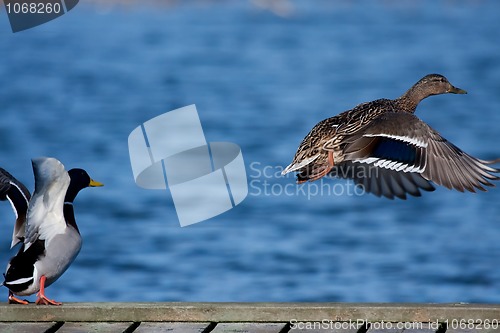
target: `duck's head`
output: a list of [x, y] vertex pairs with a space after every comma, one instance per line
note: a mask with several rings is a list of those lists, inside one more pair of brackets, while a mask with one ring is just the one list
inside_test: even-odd
[[425, 97], [433, 95], [444, 94], [448, 93], [459, 94], [468, 94], [465, 90], [458, 88], [454, 86], [449, 82], [447, 78], [442, 75], [438, 74], [429, 74], [424, 77], [415, 84], [414, 88], [421, 91]]
[[76, 196], [79, 192], [81, 190], [88, 187], [99, 187], [105, 185], [101, 183], [93, 180], [84, 169], [75, 168], [68, 171], [68, 175], [70, 176], [70, 183], [66, 193], [65, 202], [73, 202]]

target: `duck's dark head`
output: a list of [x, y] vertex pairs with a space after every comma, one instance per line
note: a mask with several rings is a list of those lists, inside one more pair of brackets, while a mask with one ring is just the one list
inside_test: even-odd
[[88, 187], [98, 187], [103, 186], [103, 184], [92, 179], [85, 170], [76, 168], [77, 169], [72, 169], [68, 171], [71, 180], [68, 188], [66, 193], [65, 202], [73, 202], [76, 196], [79, 192], [81, 190]]
[[449, 82], [447, 78], [442, 75], [438, 74], [429, 74], [424, 77], [416, 83], [414, 87], [424, 92], [426, 96], [450, 93], [457, 94], [464, 94], [468, 93], [464, 90], [454, 86]]
[[421, 79], [399, 98], [396, 101], [402, 111], [413, 113], [420, 102], [424, 99], [432, 95], [436, 95], [449, 93], [458, 94], [467, 94], [465, 90], [455, 87], [449, 82], [447, 78], [439, 74], [429, 74]]

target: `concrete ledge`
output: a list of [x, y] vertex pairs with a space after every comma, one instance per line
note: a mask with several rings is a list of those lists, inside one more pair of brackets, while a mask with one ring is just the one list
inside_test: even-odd
[[316, 321], [328, 320], [337, 321], [353, 321], [362, 320], [372, 322], [380, 321], [403, 322], [439, 322], [456, 320], [472, 319], [476, 321], [495, 320], [500, 320], [500, 305], [495, 304], [432, 304], [356, 303], [178, 303], [67, 303], [60, 306], [13, 305], [5, 304], [0, 305], [0, 322], [7, 322], [218, 322], [265, 322]]

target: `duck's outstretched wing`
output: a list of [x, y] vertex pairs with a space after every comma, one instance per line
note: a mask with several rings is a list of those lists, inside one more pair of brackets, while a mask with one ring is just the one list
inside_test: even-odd
[[16, 220], [14, 226], [12, 238], [11, 248], [20, 242], [24, 242], [25, 232], [25, 227], [26, 217], [29, 201], [31, 197], [30, 193], [26, 187], [8, 172], [2, 168], [0, 168], [0, 201], [8, 200], [12, 207], [16, 217]]
[[27, 215], [25, 242], [25, 251], [38, 239], [47, 241], [56, 235], [64, 233], [66, 228], [66, 224], [63, 211], [64, 199], [70, 182], [70, 178], [62, 163], [58, 159], [42, 157], [32, 160], [33, 168], [35, 179], [35, 190], [29, 203]]
[[[484, 161], [467, 154], [447, 140], [429, 126], [412, 114], [406, 113], [387, 113], [380, 116], [363, 129], [345, 139], [344, 154], [346, 163], [355, 164], [362, 164], [370, 166], [371, 174], [379, 177], [374, 184], [371, 179], [369, 188], [374, 190], [375, 194], [379, 193], [386, 196], [397, 195], [396, 185], [390, 187], [389, 195], [384, 191], [377, 188], [384, 188], [385, 184], [396, 184], [400, 185], [402, 177], [413, 182], [423, 189], [421, 180], [430, 181], [443, 186], [463, 192], [465, 190], [473, 192], [477, 189], [485, 191], [484, 186], [494, 186], [491, 181], [500, 179], [497, 174], [500, 170], [489, 166], [497, 161]], [[364, 184], [369, 180], [358, 180]]]
[[426, 191], [434, 191], [435, 189], [430, 182], [422, 177], [419, 173], [409, 172], [399, 172], [394, 170], [376, 167], [368, 164], [349, 161], [343, 162], [333, 168], [329, 175], [335, 176], [340, 178], [351, 179], [366, 192], [371, 193], [377, 196], [383, 196], [392, 199], [397, 198], [405, 200], [408, 194], [415, 196], [421, 196], [421, 190]]

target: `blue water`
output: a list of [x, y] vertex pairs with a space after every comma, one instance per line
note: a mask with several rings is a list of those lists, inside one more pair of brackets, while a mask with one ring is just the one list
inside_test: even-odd
[[[356, 302], [500, 302], [500, 189], [494, 188], [485, 193], [464, 194], [440, 188], [419, 198], [392, 201], [356, 193], [351, 184], [339, 179], [297, 188], [292, 177], [281, 177], [278, 172], [290, 162], [300, 141], [315, 123], [368, 100], [397, 97], [424, 75], [433, 72], [445, 74], [454, 85], [467, 90], [470, 94], [435, 96], [422, 102], [417, 114], [451, 141], [472, 155], [485, 159], [500, 157], [500, 26], [498, 1], [405, 1], [314, 1], [294, 1], [284, 17], [246, 2], [193, 2], [170, 6], [98, 6], [82, 3], [64, 16], [45, 25], [15, 34], [11, 33], [5, 11], [0, 12], [0, 164], [32, 189], [33, 183], [30, 158], [43, 155], [58, 157], [68, 168], [83, 167], [106, 187], [82, 190], [74, 206], [85, 245], [73, 265], [46, 293], [60, 301], [329, 301]], [[231, 141], [241, 146], [250, 182], [249, 197], [232, 211], [196, 225], [180, 229], [169, 191], [147, 191], [135, 186], [128, 155], [127, 136], [137, 125], [164, 112], [196, 103], [208, 141]], [[14, 217], [7, 203], [0, 204], [0, 266], [14, 253], [9, 248]]]

